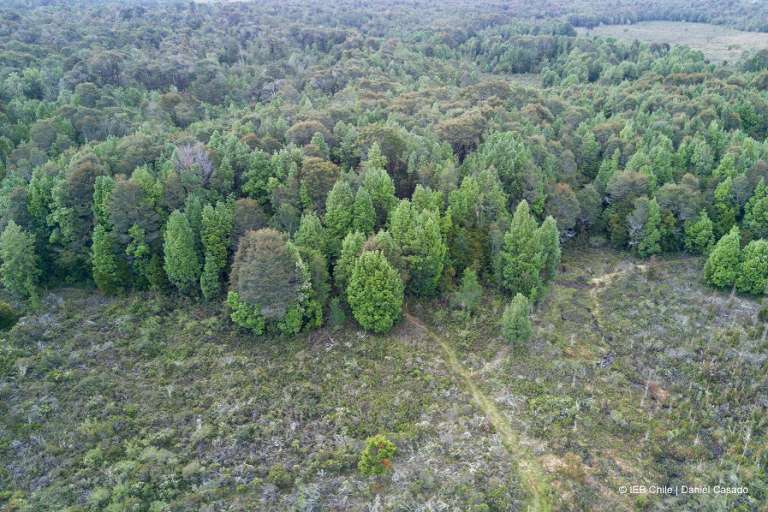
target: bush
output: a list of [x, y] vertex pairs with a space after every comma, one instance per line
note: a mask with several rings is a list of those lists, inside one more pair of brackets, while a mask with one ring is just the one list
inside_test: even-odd
[[9, 329], [15, 325], [18, 319], [18, 316], [15, 312], [10, 305], [3, 301], [0, 301], [0, 330], [5, 330]]
[[396, 448], [394, 444], [382, 435], [376, 435], [366, 439], [366, 446], [361, 455], [358, 468], [363, 475], [377, 475], [384, 474], [391, 466], [390, 460], [394, 455]]

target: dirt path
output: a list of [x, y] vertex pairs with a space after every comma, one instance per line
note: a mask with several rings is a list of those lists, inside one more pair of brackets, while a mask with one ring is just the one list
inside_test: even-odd
[[472, 377], [472, 373], [465, 369], [458, 359], [455, 352], [446, 341], [418, 319], [405, 311], [405, 317], [412, 323], [424, 331], [441, 346], [448, 357], [448, 361], [454, 373], [461, 377], [476, 402], [487, 415], [508, 451], [518, 463], [523, 484], [529, 492], [531, 499], [528, 511], [547, 511], [552, 509], [547, 500], [548, 484], [542, 470], [534, 460], [528, 449], [523, 446], [509, 423], [496, 407], [492, 399], [486, 396], [477, 386]]

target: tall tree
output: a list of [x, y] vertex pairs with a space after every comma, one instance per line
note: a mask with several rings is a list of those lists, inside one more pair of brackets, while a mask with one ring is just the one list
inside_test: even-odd
[[708, 253], [714, 244], [713, 224], [707, 214], [706, 210], [702, 210], [698, 221], [688, 223], [685, 228], [685, 247], [688, 252], [692, 254], [704, 254]]
[[94, 281], [100, 291], [107, 295], [111, 295], [121, 291], [122, 285], [115, 256], [113, 250], [111, 238], [109, 234], [101, 224], [97, 224], [93, 233], [92, 253], [93, 275]]
[[556, 276], [558, 267], [561, 260], [560, 235], [556, 221], [552, 216], [548, 216], [539, 228], [537, 233], [541, 250], [541, 274], [544, 281], [548, 281]]
[[355, 200], [350, 187], [346, 181], [338, 181], [331, 190], [326, 201], [326, 212], [324, 217], [324, 221], [327, 231], [329, 249], [329, 253], [332, 257], [336, 258], [340, 252], [342, 240], [351, 229], [355, 218], [355, 213], [353, 207]]
[[355, 196], [353, 208], [353, 227], [356, 231], [360, 231], [366, 235], [372, 233], [376, 224], [376, 211], [371, 197], [368, 191], [365, 187], [360, 187]]
[[387, 332], [402, 313], [403, 293], [403, 284], [397, 272], [391, 267], [382, 253], [365, 251], [356, 261], [347, 292], [348, 301], [352, 310], [353, 315], [363, 328], [379, 333]]
[[171, 215], [168, 222], [164, 238], [165, 270], [169, 279], [181, 293], [190, 295], [195, 294], [200, 280], [201, 267], [196, 248], [194, 235], [186, 216], [176, 209]]
[[341, 297], [347, 298], [347, 287], [359, 253], [366, 240], [365, 236], [359, 232], [349, 232], [343, 241], [341, 253], [334, 269], [334, 284]]
[[661, 232], [660, 230], [661, 218], [659, 206], [657, 200], [654, 198], [648, 202], [648, 214], [647, 219], [643, 226], [645, 235], [638, 246], [638, 252], [641, 257], [648, 257], [661, 252], [661, 248], [659, 242], [661, 239]]
[[704, 267], [704, 277], [706, 282], [714, 287], [721, 288], [733, 286], [739, 271], [740, 247], [740, 241], [739, 230], [737, 226], [733, 226], [730, 232], [721, 238], [710, 254], [709, 258]]
[[768, 285], [768, 241], [762, 240], [753, 240], [741, 251], [739, 271], [736, 281], [737, 290], [743, 293], [749, 293], [757, 295], [766, 293], [766, 285]]
[[510, 231], [504, 236], [504, 247], [500, 256], [500, 263], [502, 275], [502, 286], [506, 291], [516, 294], [520, 293], [531, 298], [535, 298], [541, 283], [540, 273], [541, 267], [541, 246], [537, 231], [536, 221], [529, 213], [528, 203], [524, 200], [518, 204], [512, 220]]
[[30, 299], [34, 304], [37, 300], [37, 286], [40, 275], [35, 250], [35, 239], [33, 234], [24, 231], [11, 219], [0, 237], [0, 259], [3, 263], [0, 267], [0, 278], [4, 286], [13, 293]]
[[505, 340], [511, 345], [517, 347], [521, 347], [527, 344], [533, 334], [532, 328], [529, 315], [529, 302], [527, 297], [521, 293], [517, 293], [511, 302], [505, 309], [502, 319], [502, 330]]

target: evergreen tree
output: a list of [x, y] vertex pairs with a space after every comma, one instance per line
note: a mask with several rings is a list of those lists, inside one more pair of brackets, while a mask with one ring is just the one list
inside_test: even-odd
[[659, 243], [662, 234], [660, 230], [661, 218], [659, 206], [656, 198], [649, 200], [648, 207], [648, 216], [644, 226], [645, 235], [638, 246], [638, 252], [641, 257], [648, 257], [661, 252], [661, 248]]
[[740, 247], [740, 241], [739, 230], [737, 226], [733, 226], [730, 232], [721, 238], [710, 254], [709, 258], [704, 267], [704, 277], [706, 282], [714, 287], [721, 288], [733, 286], [739, 271]]
[[743, 224], [746, 229], [753, 238], [768, 238], [768, 188], [765, 184], [764, 179], [762, 177], [752, 196], [748, 201], [745, 207], [745, 212]]
[[26, 233], [11, 219], [0, 237], [0, 259], [3, 263], [0, 267], [0, 279], [5, 287], [11, 292], [30, 299], [34, 305], [37, 300], [37, 286], [40, 273], [37, 256], [35, 252], [35, 238], [33, 234]]
[[369, 193], [365, 187], [360, 187], [355, 196], [353, 208], [353, 228], [367, 235], [373, 232], [376, 222], [376, 213], [373, 202]]
[[540, 245], [542, 250], [541, 255], [542, 277], [545, 282], [555, 277], [561, 260], [560, 236], [555, 219], [549, 215], [538, 230], [538, 236]]
[[108, 176], [99, 176], [95, 178], [94, 187], [93, 211], [96, 221], [104, 226], [105, 230], [109, 231], [112, 227], [109, 218], [109, 207], [110, 201], [115, 184], [114, 179]]
[[508, 343], [515, 347], [521, 347], [527, 344], [533, 334], [532, 328], [529, 315], [529, 302], [527, 297], [520, 293], [517, 293], [511, 302], [505, 309], [502, 319], [502, 332], [505, 339]]
[[324, 135], [320, 132], [316, 132], [309, 143], [318, 147], [320, 151], [326, 159], [330, 157], [330, 150], [326, 142]]
[[93, 231], [92, 255], [93, 273], [94, 281], [100, 291], [107, 295], [112, 295], [122, 290], [118, 268], [113, 250], [111, 238], [109, 234], [101, 224], [97, 224]]
[[707, 214], [706, 210], [702, 210], [698, 221], [694, 223], [688, 223], [685, 228], [685, 247], [688, 252], [695, 255], [708, 253], [711, 249], [714, 243], [713, 224]]
[[215, 208], [209, 204], [204, 207], [201, 218], [201, 240], [206, 258], [206, 260], [210, 254], [220, 272], [225, 268], [227, 259], [227, 250], [229, 246], [231, 233], [233, 228], [233, 219], [232, 212], [226, 203], [220, 201], [216, 203]]
[[716, 238], [724, 236], [734, 226], [736, 218], [736, 206], [733, 193], [733, 182], [730, 176], [717, 186], [714, 193], [714, 204], [713, 231]]
[[502, 273], [502, 285], [505, 290], [514, 294], [520, 293], [534, 300], [541, 284], [540, 271], [542, 267], [541, 262], [541, 255], [542, 251], [540, 241], [537, 235], [537, 227], [535, 219], [530, 215], [527, 201], [523, 200], [519, 203], [512, 220], [510, 231], [504, 236], [504, 247], [500, 255], [500, 265]]
[[129, 230], [129, 235], [131, 240], [126, 249], [126, 254], [133, 269], [135, 275], [141, 279], [146, 278], [146, 273], [151, 257], [151, 251], [149, 246], [146, 242], [145, 231], [138, 224], [134, 224]]
[[376, 214], [376, 226], [381, 227], [386, 223], [388, 215], [391, 209], [397, 205], [397, 199], [395, 195], [395, 186], [392, 179], [383, 168], [370, 168], [365, 172], [363, 180], [364, 186], [370, 195]]
[[357, 259], [351, 277], [347, 293], [348, 301], [352, 310], [353, 315], [363, 328], [379, 333], [387, 332], [402, 313], [403, 293], [403, 284], [395, 270], [391, 267], [382, 253], [366, 251]]
[[345, 236], [353, 228], [353, 221], [356, 217], [357, 213], [354, 209], [355, 199], [349, 184], [345, 181], [337, 181], [329, 194], [326, 203], [326, 212], [323, 220], [326, 227], [326, 231], [328, 239], [328, 252], [333, 258], [337, 258], [341, 250], [341, 243]]
[[176, 210], [170, 216], [164, 237], [164, 247], [165, 261], [164, 268], [169, 279], [182, 294], [195, 294], [200, 279], [201, 267], [197, 251], [195, 247], [195, 238], [190, 224], [185, 215]]
[[313, 213], [303, 215], [299, 228], [294, 235], [294, 241], [298, 246], [318, 251], [321, 255], [326, 255], [327, 242], [325, 229], [323, 227], [319, 218]]
[[739, 292], [755, 294], [765, 294], [768, 281], [768, 242], [764, 240], [753, 240], [741, 251], [739, 272], [736, 282], [736, 286]]
[[463, 273], [462, 278], [462, 283], [459, 289], [453, 294], [453, 303], [465, 311], [473, 311], [479, 304], [480, 299], [482, 295], [482, 287], [478, 281], [476, 272], [470, 268], [466, 268]]
[[221, 289], [221, 284], [219, 278], [220, 269], [219, 268], [216, 260], [216, 256], [212, 253], [208, 253], [205, 258], [205, 262], [200, 280], [201, 291], [206, 300], [212, 300], [219, 296]]
[[366, 240], [362, 233], [356, 231], [348, 233], [342, 243], [342, 248], [340, 256], [334, 269], [334, 283], [337, 290], [342, 297], [347, 297], [347, 288], [359, 253]]

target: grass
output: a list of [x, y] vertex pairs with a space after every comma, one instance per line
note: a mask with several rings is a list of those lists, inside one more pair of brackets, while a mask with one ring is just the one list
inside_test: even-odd
[[[257, 338], [234, 330], [214, 306], [169, 303], [146, 295], [111, 299], [76, 290], [62, 290], [45, 298], [41, 311], [0, 336], [0, 507], [4, 510], [296, 510], [425, 509], [476, 510], [756, 510], [768, 500], [767, 367], [768, 332], [758, 316], [761, 306], [752, 298], [714, 292], [700, 284], [702, 259], [675, 257], [653, 263], [636, 261], [610, 251], [574, 248], [565, 251], [561, 272], [532, 314], [535, 336], [525, 351], [511, 351], [500, 338], [498, 321], [508, 299], [489, 290], [471, 318], [438, 300], [409, 301], [409, 316], [384, 337], [363, 333], [350, 323], [337, 330], [326, 328], [293, 338]], [[628, 496], [617, 492], [620, 485], [715, 485], [719, 483], [749, 486], [749, 495]], [[383, 434], [398, 447], [384, 476], [363, 477], [357, 467], [367, 436]]]
[[744, 50], [758, 50], [768, 46], [768, 34], [741, 31], [722, 26], [699, 23], [653, 21], [651, 22], [641, 22], [630, 25], [601, 25], [590, 30], [578, 27], [577, 31], [579, 36], [588, 37], [598, 36], [604, 39], [610, 37], [632, 41], [636, 39], [648, 43], [657, 42], [673, 45], [688, 45], [691, 49], [702, 51], [705, 57], [715, 63], [721, 63], [725, 60], [732, 64], [736, 62]]

